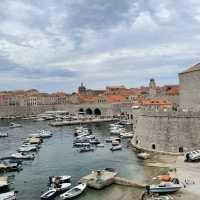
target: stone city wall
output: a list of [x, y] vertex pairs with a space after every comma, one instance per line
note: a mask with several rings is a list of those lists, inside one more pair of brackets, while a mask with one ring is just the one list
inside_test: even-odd
[[72, 104], [58, 105], [47, 105], [27, 106], [0, 106], [0, 118], [11, 116], [25, 117], [30, 115], [34, 115], [38, 114], [43, 113], [46, 111], [67, 111], [67, 112], [76, 114], [79, 113], [80, 109], [84, 109], [84, 113], [87, 109], [91, 109], [92, 110], [92, 114], [94, 114], [95, 109], [99, 109], [101, 113], [102, 116], [112, 116], [120, 114], [123, 112], [123, 108], [122, 110], [119, 105], [117, 106], [114, 104], [107, 104], [103, 103], [105, 104], [80, 104], [76, 105]]
[[137, 121], [134, 140], [133, 138], [132, 143], [139, 147], [152, 151], [156, 151], [176, 153], [189, 151], [191, 150], [200, 149], [200, 113], [187, 112], [166, 112], [162, 111], [156, 112], [141, 111], [137, 118]]
[[192, 71], [194, 72], [186, 73], [181, 73], [179, 74], [180, 88], [180, 106], [183, 108], [190, 110], [197, 111], [195, 110], [200, 110], [200, 94], [199, 90], [200, 86], [200, 71]]

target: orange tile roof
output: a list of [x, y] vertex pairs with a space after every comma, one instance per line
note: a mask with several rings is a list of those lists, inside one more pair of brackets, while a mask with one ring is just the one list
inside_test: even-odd
[[108, 95], [110, 96], [106, 96], [106, 98], [107, 102], [111, 102], [109, 103], [116, 102], [123, 102], [127, 101], [125, 97], [121, 95]]
[[170, 101], [161, 99], [143, 99], [145, 100], [141, 100], [141, 103], [143, 106], [156, 105], [163, 107], [167, 106], [171, 106], [172, 104]]

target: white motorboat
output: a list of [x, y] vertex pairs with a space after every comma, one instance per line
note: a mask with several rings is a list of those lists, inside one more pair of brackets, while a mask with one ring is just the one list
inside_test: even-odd
[[26, 152], [37, 151], [37, 150], [36, 146], [30, 145], [29, 146], [23, 147], [18, 148], [17, 151], [20, 152]]
[[6, 132], [0, 132], [0, 137], [8, 137], [8, 133]]
[[89, 147], [81, 147], [79, 151], [80, 153], [87, 152], [91, 152], [92, 150], [92, 153], [95, 149], [93, 147], [87, 146]]
[[15, 128], [22, 127], [22, 125], [21, 124], [13, 123], [12, 121], [9, 125], [9, 128]]
[[185, 155], [185, 160], [188, 161], [192, 161], [190, 162], [195, 161], [199, 161], [200, 159], [200, 150], [196, 150], [196, 151], [187, 152]]
[[175, 184], [171, 182], [163, 182], [157, 185], [151, 185], [150, 184], [149, 189], [147, 185], [147, 190], [148, 190], [153, 193], [170, 193], [175, 192], [181, 189], [182, 187], [182, 185], [180, 184]]
[[112, 151], [117, 151], [122, 150], [122, 146], [120, 145], [116, 145], [118, 146], [114, 146], [109, 149]]
[[87, 185], [86, 183], [82, 183], [78, 185], [68, 191], [61, 195], [59, 196], [63, 199], [70, 199], [78, 196], [86, 189]]
[[50, 131], [42, 130], [40, 131], [38, 132], [40, 133], [31, 134], [30, 137], [41, 138], [48, 138], [53, 136], [53, 135]]
[[71, 183], [58, 183], [54, 182], [56, 183], [52, 183], [50, 188], [48, 189], [56, 189], [56, 193], [60, 193], [64, 192], [70, 188], [71, 187]]
[[40, 198], [42, 199], [40, 200], [49, 200], [54, 198], [56, 194], [56, 189], [49, 189], [48, 191], [43, 194], [42, 194]]
[[10, 156], [16, 159], [25, 160], [33, 160], [35, 157], [35, 155], [31, 154], [17, 153], [13, 154]]
[[53, 176], [49, 177], [49, 183], [51, 184], [56, 182], [63, 183], [70, 183], [71, 181], [71, 176], [66, 176], [68, 175], [64, 176]]
[[125, 139], [126, 138], [132, 138], [133, 136], [134, 135], [130, 132], [123, 132], [125, 133], [120, 133], [120, 137]]
[[114, 139], [113, 141], [112, 139], [112, 146], [117, 146], [121, 143], [119, 141]]
[[14, 191], [9, 191], [11, 192], [1, 193], [0, 196], [0, 200], [16, 200], [16, 196]]

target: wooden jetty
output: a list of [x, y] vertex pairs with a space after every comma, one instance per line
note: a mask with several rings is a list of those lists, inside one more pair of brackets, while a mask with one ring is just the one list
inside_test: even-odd
[[54, 122], [50, 122], [49, 125], [56, 127], [57, 126], [67, 126], [76, 125], [87, 124], [94, 123], [109, 122], [116, 121], [116, 119], [111, 118], [107, 118], [105, 119], [93, 119], [81, 120], [65, 121]]

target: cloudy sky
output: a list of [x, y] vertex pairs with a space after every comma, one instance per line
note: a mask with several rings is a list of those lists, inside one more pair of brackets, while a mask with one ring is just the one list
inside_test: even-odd
[[102, 88], [106, 85], [126, 84], [129, 88], [147, 84], [149, 79], [154, 77], [159, 84], [173, 84], [178, 82], [177, 74], [192, 64], [199, 62], [200, 50], [200, 0], [194, 0], [85, 0], [0, 0], [0, 90], [11, 89], [22, 89], [35, 88], [45, 91], [63, 90], [67, 92], [71, 92], [76, 89], [80, 82], [84, 82], [89, 88]]

